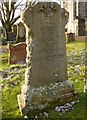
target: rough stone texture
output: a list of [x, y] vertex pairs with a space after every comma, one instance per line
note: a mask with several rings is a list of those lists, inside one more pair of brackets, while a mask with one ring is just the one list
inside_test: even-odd
[[26, 43], [20, 43], [13, 45], [9, 44], [8, 47], [9, 54], [8, 63], [10, 64], [14, 64], [21, 61], [26, 61]]
[[[66, 24], [68, 19], [67, 12], [63, 9], [56, 3], [52, 2], [46, 2], [42, 3], [38, 3], [32, 7], [27, 9], [22, 16], [22, 19], [26, 29], [26, 34], [27, 52], [27, 56], [26, 60], [27, 64], [27, 68], [25, 74], [25, 84], [26, 85], [22, 86], [22, 91], [21, 95], [18, 96], [18, 102], [22, 105], [19, 105], [21, 110], [23, 114], [28, 114], [28, 112], [34, 110], [38, 109], [40, 110], [46, 108], [49, 102], [51, 102], [56, 101], [61, 98], [65, 99], [70, 97], [73, 96], [73, 86], [70, 81], [67, 81], [67, 71], [66, 54], [65, 27]], [[25, 100], [22, 104], [21, 99]]]
[[[58, 4], [56, 4], [44, 3], [43, 7], [42, 6], [39, 2], [38, 4], [34, 6], [31, 10], [28, 8], [25, 13], [24, 18], [27, 18], [23, 21], [25, 22], [27, 26], [30, 26], [30, 42], [28, 37], [27, 49], [27, 62], [28, 66], [31, 66], [32, 71], [31, 73], [31, 77], [27, 75], [25, 76], [28, 77], [28, 82], [30, 78], [31, 80], [30, 85], [39, 87], [38, 86], [47, 84], [54, 83], [58, 81], [65, 81], [63, 80], [67, 79], [67, 71], [66, 62], [65, 37], [65, 33], [64, 35], [65, 30], [64, 28], [66, 20], [65, 11], [63, 8], [62, 10]], [[30, 73], [30, 69], [29, 71], [28, 69], [28, 74]], [[45, 9], [43, 8], [49, 6]], [[29, 67], [27, 68], [29, 69]], [[30, 17], [27, 17], [28, 16]]]

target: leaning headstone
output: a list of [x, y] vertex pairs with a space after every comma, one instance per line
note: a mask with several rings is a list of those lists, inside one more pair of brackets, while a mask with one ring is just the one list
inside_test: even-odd
[[27, 66], [25, 74], [25, 83], [23, 87], [22, 85], [22, 92], [18, 97], [18, 101], [21, 112], [26, 115], [27, 114], [33, 111], [41, 110], [46, 108], [50, 103], [61, 101], [63, 102], [67, 100], [73, 96], [74, 92], [72, 83], [68, 80], [67, 75], [67, 69], [66, 54], [66, 50], [65, 31], [65, 26], [67, 22], [68, 18], [68, 13], [55, 2], [39, 2], [32, 7], [27, 9], [24, 13], [24, 15], [22, 19], [24, 24], [26, 28], [26, 34], [27, 54], [27, 59], [26, 57]]

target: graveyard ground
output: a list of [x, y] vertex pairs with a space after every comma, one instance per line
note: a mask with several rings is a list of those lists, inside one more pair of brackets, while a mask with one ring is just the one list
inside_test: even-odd
[[[69, 118], [70, 120], [73, 118], [76, 120], [76, 118], [80, 118], [80, 120], [86, 120], [87, 116], [86, 111], [87, 113], [87, 102], [86, 104], [87, 97], [84, 92], [85, 78], [86, 76], [85, 72], [87, 69], [85, 65], [86, 61], [87, 63], [86, 56], [87, 50], [86, 45], [84, 42], [74, 41], [75, 42], [67, 43], [66, 46], [67, 53], [68, 69], [68, 79], [72, 81], [74, 85], [75, 90], [78, 94], [79, 102], [74, 104], [73, 107], [75, 109], [73, 109], [69, 111], [64, 113], [62, 112], [56, 112], [55, 109], [47, 111], [45, 111], [41, 114], [36, 117], [42, 117], [44, 120], [47, 116], [44, 112], [49, 114], [49, 118], [47, 119], [55, 118], [55, 120], [58, 118]], [[0, 78], [0, 82], [2, 89], [2, 114], [3, 120], [6, 118], [10, 119], [11, 118], [22, 118], [25, 116], [21, 116], [18, 106], [17, 99], [17, 95], [21, 93], [21, 87], [24, 83], [24, 74], [26, 66], [25, 64], [20, 64], [8, 65], [7, 60], [8, 62], [8, 53], [6, 47], [8, 46], [0, 46], [0, 48], [2, 51], [0, 50], [0, 72], [1, 76]], [[35, 115], [31, 116], [34, 117], [35, 117]]]

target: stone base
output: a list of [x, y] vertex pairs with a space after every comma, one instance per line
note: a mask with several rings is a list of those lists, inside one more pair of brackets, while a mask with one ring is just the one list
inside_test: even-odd
[[47, 108], [47, 107], [51, 105], [52, 107], [52, 104], [55, 108], [55, 105], [53, 104], [57, 103], [57, 106], [59, 102], [60, 105], [63, 104], [68, 101], [68, 102], [72, 100], [71, 98], [73, 98], [74, 94], [73, 84], [68, 80], [67, 81], [55, 83], [56, 84], [51, 84], [48, 86], [43, 86], [35, 88], [29, 87], [29, 89], [26, 94], [26, 97], [25, 95], [25, 91], [24, 87], [22, 87], [22, 91], [21, 95], [18, 95], [18, 102], [21, 113], [22, 114], [26, 115], [31, 112], [31, 113], [35, 111], [40, 111]]
[[19, 108], [20, 108], [21, 116], [23, 113], [23, 108], [25, 107], [25, 103], [23, 95], [21, 95], [21, 94], [17, 96]]

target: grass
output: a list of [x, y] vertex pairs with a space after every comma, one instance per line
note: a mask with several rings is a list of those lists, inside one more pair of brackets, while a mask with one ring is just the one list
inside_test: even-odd
[[[76, 120], [78, 118], [82, 118], [79, 120], [86, 120], [86, 113], [85, 113], [87, 110], [85, 103], [85, 102], [87, 99], [87, 97], [84, 92], [85, 77], [85, 69], [84, 58], [86, 49], [85, 48], [86, 44], [83, 42], [75, 41], [71, 43], [67, 43], [66, 46], [68, 62], [68, 79], [73, 82], [75, 90], [76, 91], [78, 92], [78, 95], [80, 99], [80, 102], [74, 105], [74, 109], [66, 113], [59, 114], [61, 113], [56, 112], [53, 110], [49, 110], [48, 112], [50, 116], [49, 120], [52, 118], [56, 118], [54, 119], [57, 120], [59, 118], [63, 118], [63, 120], [65, 120], [65, 118], [69, 118], [69, 120], [73, 119]], [[12, 74], [16, 74], [17, 75], [12, 77], [8, 80], [3, 80], [3, 78], [0, 78], [0, 84], [1, 82], [5, 85], [4, 86], [2, 89], [2, 112], [3, 120], [5, 120], [5, 118], [11, 119], [13, 118], [17, 119], [18, 118], [23, 118], [23, 116], [21, 116], [18, 106], [17, 97], [17, 95], [21, 93], [21, 87], [24, 83], [24, 76], [25, 68], [21, 69], [18, 71], [20, 72], [12, 71], [9, 74], [10, 77]], [[21, 68], [21, 66], [17, 64], [13, 65], [8, 65], [7, 61], [8, 53], [6, 52], [7, 53], [3, 53], [1, 57], [2, 62], [0, 62], [1, 66], [0, 71], [5, 71], [3, 70], [9, 69]], [[21, 81], [18, 84], [11, 86], [12, 82], [16, 83], [19, 79]], [[42, 114], [43, 120], [45, 120], [45, 118]]]
[[74, 51], [82, 50], [86, 48], [87, 43], [80, 41], [75, 41], [73, 42], [67, 43], [66, 46], [66, 50], [69, 51], [69, 50]]
[[8, 62], [8, 55], [7, 46], [3, 46], [5, 45], [1, 46], [0, 44], [0, 49], [4, 50], [5, 48], [5, 52], [3, 54], [3, 51], [1, 55], [0, 53], [0, 70], [2, 70], [8, 68], [9, 66], [7, 62]]

